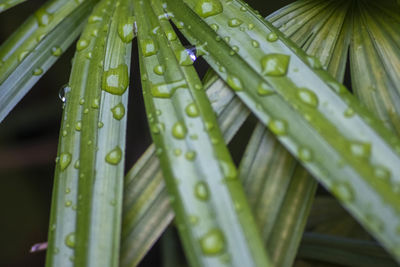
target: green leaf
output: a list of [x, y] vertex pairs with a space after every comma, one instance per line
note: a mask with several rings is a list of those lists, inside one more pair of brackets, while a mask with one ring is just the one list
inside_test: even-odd
[[0, 123], [5, 117], [40, 78], [55, 62], [58, 58], [69, 46], [81, 32], [82, 27], [82, 23], [91, 10], [92, 6], [96, 1], [92, 0], [88, 0], [82, 2], [54, 0], [47, 3], [38, 10], [0, 47]]
[[[121, 252], [121, 266], [136, 266], [148, 251], [153, 244], [161, 235], [175, 216], [169, 203], [169, 199], [156, 153], [155, 145], [151, 145], [131, 169], [125, 177], [124, 190], [124, 198]], [[218, 123], [223, 134], [225, 142], [229, 142], [248, 116], [249, 111], [234, 95], [223, 81], [213, 76], [204, 86], [213, 108], [218, 117]]]
[[148, 2], [134, 1], [137, 18], [139, 50], [143, 92], [152, 136], [157, 148], [167, 187], [172, 197], [172, 205], [175, 212], [181, 239], [189, 262], [194, 266], [219, 266], [222, 261], [237, 266], [248, 266], [252, 265], [269, 266], [268, 261], [239, 180], [238, 181], [236, 168], [225, 145], [214, 114], [195, 69], [191, 66], [192, 62], [187, 52], [176, 37], [169, 34], [174, 30], [165, 18], [160, 1], [152, 1], [152, 5]]
[[103, 0], [95, 8], [78, 43], [68, 89], [65, 96], [66, 101], [58, 151], [58, 162], [56, 169], [49, 237], [49, 251], [53, 251], [47, 255], [47, 266], [71, 265], [78, 266], [118, 266], [120, 224], [122, 201], [122, 194], [126, 121], [125, 115], [127, 107], [129, 74], [132, 32], [127, 37], [119, 28], [133, 29], [133, 8], [129, 1], [116, 2]]
[[[400, 200], [395, 185], [400, 182], [394, 175], [400, 171], [399, 142], [398, 138], [373, 116], [341, 85], [322, 68], [320, 63], [306, 54], [269, 23], [263, 21], [250, 8], [239, 1], [234, 0], [227, 3], [218, 1], [167, 0], [168, 9], [173, 15], [177, 24], [193, 44], [202, 45], [208, 53], [205, 58], [224, 80], [235, 90], [237, 94], [256, 115], [277, 135], [279, 139], [293, 155], [301, 159], [304, 153], [312, 156], [302, 161], [305, 167], [328, 189], [333, 193], [360, 222], [397, 257], [400, 244], [397, 232], [400, 221]], [[199, 11], [198, 6], [211, 1], [217, 7]]]
[[26, 1], [27, 0], [0, 0], [0, 13], [5, 11], [17, 5]]

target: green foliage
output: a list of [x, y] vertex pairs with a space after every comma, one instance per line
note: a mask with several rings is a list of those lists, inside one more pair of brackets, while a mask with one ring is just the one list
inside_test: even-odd
[[[83, 0], [71, 1], [51, 0], [33, 14], [0, 48], [0, 122], [6, 116], [79, 35], [68, 85], [64, 89], [64, 106], [56, 164], [46, 266], [136, 266], [174, 219], [186, 257], [191, 266], [290, 266], [298, 259], [309, 259], [356, 266], [393, 265], [400, 260], [400, 178], [399, 99], [400, 71], [400, 8], [397, 1], [298, 0], [274, 13], [265, 20], [247, 4], [239, 0], [132, 0]], [[124, 177], [125, 153], [129, 90], [139, 90], [138, 80], [129, 89], [132, 42], [137, 39], [142, 89], [149, 127], [154, 142]], [[331, 192], [347, 210], [393, 257], [387, 256], [377, 242], [351, 239], [347, 230], [351, 224], [331, 219], [332, 231], [328, 233], [302, 233], [316, 223], [315, 232], [324, 229], [323, 218], [336, 215], [336, 209], [314, 212], [321, 202], [320, 194], [315, 195], [318, 182]], [[242, 130], [251, 136], [237, 168], [226, 145]], [[193, 65], [195, 57], [203, 57], [213, 70], [201, 81]], [[178, 243], [168, 230], [163, 239], [164, 251], [170, 251]], [[350, 69], [352, 94], [343, 84], [347, 65]], [[23, 1], [0, 1], [1, 12]], [[194, 46], [187, 50], [177, 30]], [[166, 260], [166, 266], [179, 264], [180, 260]], [[254, 129], [247, 129], [242, 125], [251, 125]], [[333, 233], [346, 237], [331, 237]], [[250, 112], [256, 116], [248, 119]]]

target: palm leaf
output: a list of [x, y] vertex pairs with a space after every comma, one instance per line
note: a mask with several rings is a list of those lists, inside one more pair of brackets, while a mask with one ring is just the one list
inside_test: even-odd
[[236, 168], [224, 143], [213, 112], [197, 75], [187, 52], [174, 35], [172, 27], [164, 17], [161, 2], [153, 1], [151, 6], [149, 2], [135, 1], [135, 12], [137, 16], [140, 63], [142, 76], [143, 93], [153, 139], [159, 150], [159, 156], [167, 187], [172, 197], [172, 203], [176, 216], [180, 234], [189, 262], [194, 266], [217, 266], [224, 262], [230, 262], [235, 265], [257, 265], [268, 266], [268, 261], [249, 209], [237, 175]]
[[[308, 56], [270, 24], [264, 22], [249, 8], [238, 0], [225, 3], [217, 1], [190, 1], [168, 0], [168, 8], [174, 15], [177, 26], [182, 28], [187, 37], [192, 43], [205, 46], [208, 53], [205, 58], [246, 104], [279, 138], [292, 154], [301, 159], [304, 165], [319, 181], [337, 196], [355, 217], [378, 239], [391, 251], [396, 255], [399, 239], [395, 238], [399, 221], [398, 211], [399, 199], [391, 184], [384, 179], [378, 179], [382, 175], [389, 175], [397, 173], [400, 159], [398, 154], [399, 140], [360, 104], [355, 99], [344, 87], [339, 84], [327, 73], [315, 59]], [[274, 94], [267, 97], [258, 97], [257, 88], [264, 92], [273, 90]], [[203, 3], [210, 3], [211, 9], [203, 9]], [[366, 196], [374, 201], [366, 206]], [[350, 118], [343, 115], [351, 112], [354, 115]], [[265, 41], [266, 35], [270, 41]], [[380, 218], [386, 218], [384, 222]]]

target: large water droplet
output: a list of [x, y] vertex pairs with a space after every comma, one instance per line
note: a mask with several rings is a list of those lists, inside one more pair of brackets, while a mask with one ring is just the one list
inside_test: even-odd
[[111, 109], [113, 116], [116, 120], [120, 120], [124, 117], [125, 113], [125, 108], [123, 104], [121, 103], [118, 104]]
[[104, 72], [102, 82], [102, 89], [112, 94], [117, 95], [121, 95], [125, 92], [127, 88], [129, 83], [129, 79], [128, 68], [126, 64], [122, 64], [115, 68], [111, 68], [108, 70]]
[[278, 40], [278, 37], [276, 33], [272, 32], [270, 32], [267, 36], [267, 41], [272, 42], [274, 42]]
[[235, 18], [233, 18], [228, 21], [228, 25], [231, 27], [236, 27], [240, 26], [243, 22], [242, 20]]
[[243, 90], [243, 86], [241, 80], [237, 77], [233, 75], [228, 75], [227, 80], [227, 84], [235, 91], [239, 91]]
[[189, 117], [196, 117], [200, 114], [199, 113], [198, 109], [195, 103], [190, 103], [192, 104], [187, 105], [185, 109], [186, 113]]
[[158, 49], [156, 45], [156, 44], [153, 39], [145, 39], [140, 41], [141, 45], [141, 49], [144, 56], [146, 57], [154, 55], [157, 53]]
[[184, 139], [187, 133], [187, 130], [185, 126], [182, 122], [177, 122], [173, 125], [172, 130], [172, 134], [175, 138], [180, 139]]
[[268, 126], [273, 133], [279, 136], [285, 135], [287, 132], [287, 125], [286, 121], [280, 120], [271, 120], [268, 124]]
[[38, 24], [40, 27], [44, 27], [48, 25], [51, 21], [53, 16], [47, 12], [44, 8], [41, 8], [35, 12], [35, 16], [38, 22]]
[[262, 82], [258, 85], [257, 89], [257, 93], [261, 96], [268, 96], [273, 94], [276, 92], [266, 83]]
[[133, 41], [132, 40], [134, 36], [134, 26], [135, 18], [132, 16], [129, 17], [119, 22], [118, 27], [118, 34], [122, 41], [127, 43], [131, 41]]
[[88, 47], [89, 43], [89, 41], [85, 39], [81, 39], [79, 40], [78, 41], [76, 47], [77, 51], [81, 51]]
[[31, 52], [28, 50], [24, 50], [26, 51], [22, 51], [18, 56], [18, 61], [21, 62], [24, 58], [25, 60], [25, 57]]
[[223, 7], [219, 0], [198, 0], [196, 4], [194, 10], [200, 17], [204, 18], [222, 13], [223, 9]]
[[72, 157], [71, 153], [65, 152], [63, 153], [61, 153], [59, 157], [60, 170], [62, 171], [66, 169], [69, 165], [71, 161]]
[[219, 254], [224, 251], [225, 245], [225, 239], [223, 233], [218, 229], [210, 229], [206, 234], [202, 236], [200, 240], [200, 244], [202, 252], [206, 255], [211, 256]]
[[179, 64], [185, 66], [192, 65], [195, 60], [197, 59], [196, 52], [196, 47], [192, 46], [190, 46], [188, 47], [183, 49], [176, 52], [176, 56], [178, 60]]
[[164, 67], [161, 65], [156, 65], [153, 69], [154, 73], [158, 75], [163, 75], [165, 70], [164, 71]]
[[304, 103], [311, 107], [316, 108], [318, 105], [318, 98], [316, 94], [312, 91], [308, 89], [304, 88], [300, 88], [302, 89], [297, 90], [297, 95], [300, 100]]
[[264, 75], [275, 76], [281, 76], [286, 75], [288, 69], [290, 58], [290, 56], [282, 54], [269, 54], [264, 56], [261, 60], [262, 72]]
[[206, 201], [209, 199], [209, 191], [208, 186], [205, 182], [201, 181], [196, 184], [194, 190], [195, 195], [199, 200]]
[[107, 154], [105, 158], [106, 162], [113, 165], [117, 165], [121, 160], [122, 156], [122, 151], [120, 147], [118, 146], [117, 146]]
[[66, 236], [65, 241], [65, 243], [68, 247], [73, 248], [75, 247], [75, 233], [73, 232], [71, 233], [70, 233]]

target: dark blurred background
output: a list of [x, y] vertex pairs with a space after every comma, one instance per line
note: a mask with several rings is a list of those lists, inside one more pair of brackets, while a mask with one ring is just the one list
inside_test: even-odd
[[[0, 208], [1, 212], [0, 229], [0, 266], [44, 266], [45, 252], [29, 253], [30, 248], [33, 244], [46, 241], [53, 180], [54, 165], [57, 149], [58, 135], [62, 110], [62, 103], [59, 97], [59, 91], [68, 81], [75, 44], [74, 43], [23, 99], [0, 125]], [[134, 44], [131, 79], [131, 85], [128, 122], [126, 170], [128, 170], [151, 142], [147, 127], [140, 87], [137, 83], [138, 71], [137, 56]], [[30, 0], [22, 4], [0, 14], [0, 43], [4, 42], [34, 10], [38, 9], [45, 1], [41, 0]], [[281, 1], [250, 1], [246, 1], [264, 16], [291, 2], [291, 0]], [[156, 266], [159, 262], [158, 258], [161, 245], [160, 241], [147, 258], [143, 261], [142, 266]], [[200, 62], [200, 68], [204, 70], [206, 66]]]

